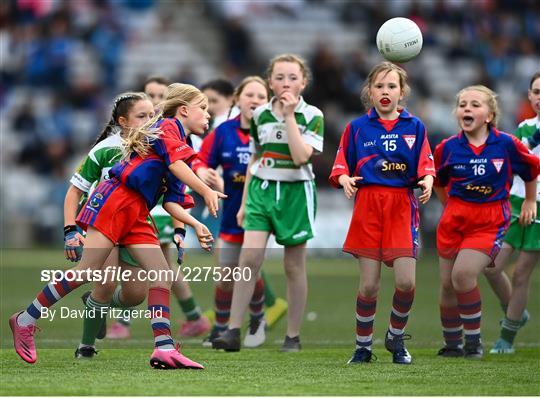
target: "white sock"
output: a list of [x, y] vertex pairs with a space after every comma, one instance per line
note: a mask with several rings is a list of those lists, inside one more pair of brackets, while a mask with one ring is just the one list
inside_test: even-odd
[[35, 324], [37, 320], [30, 315], [27, 311], [25, 311], [20, 314], [19, 315], [16, 320], [18, 325], [22, 327], [25, 327], [31, 325], [35, 325]]

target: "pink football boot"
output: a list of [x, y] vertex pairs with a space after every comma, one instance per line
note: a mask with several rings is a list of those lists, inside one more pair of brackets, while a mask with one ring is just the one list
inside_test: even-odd
[[176, 349], [167, 351], [163, 350], [155, 349], [152, 355], [150, 360], [150, 364], [153, 368], [158, 369], [204, 369], [204, 366], [196, 362], [195, 362], [181, 354], [180, 349], [180, 345], [177, 342]]
[[36, 325], [31, 325], [24, 327], [18, 325], [17, 318], [22, 312], [22, 311], [12, 315], [9, 320], [9, 324], [13, 334], [14, 347], [18, 355], [25, 361], [32, 364], [37, 361], [37, 354], [34, 341], [34, 332], [38, 329]]

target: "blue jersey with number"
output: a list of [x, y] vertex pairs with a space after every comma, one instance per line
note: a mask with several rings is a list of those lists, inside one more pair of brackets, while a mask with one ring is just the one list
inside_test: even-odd
[[350, 122], [343, 133], [338, 151], [329, 181], [334, 187], [340, 187], [338, 180], [340, 175], [359, 176], [364, 178], [357, 182], [357, 186], [368, 185], [379, 185], [397, 187], [415, 187], [418, 180], [427, 175], [435, 175], [434, 163], [424, 124], [417, 118], [404, 109], [400, 113], [399, 117], [394, 120], [381, 120], [373, 107], [368, 113]]
[[243, 237], [243, 229], [237, 224], [236, 216], [241, 204], [246, 172], [250, 157], [249, 146], [249, 129], [241, 129], [240, 124], [240, 116], [221, 124], [203, 140], [202, 146], [197, 158], [193, 163], [193, 170], [202, 167], [215, 169], [219, 166], [223, 167], [224, 193], [229, 196], [223, 203], [223, 212], [220, 230], [220, 238], [230, 242], [242, 243]]
[[491, 127], [486, 143], [479, 147], [471, 145], [463, 132], [446, 139], [437, 146], [434, 154], [437, 173], [436, 185], [447, 187], [449, 196], [454, 196], [466, 201], [480, 203], [490, 202], [507, 199], [513, 180], [513, 175], [517, 174], [525, 181], [530, 181], [536, 178], [539, 172], [540, 160], [533, 154], [515, 137]]

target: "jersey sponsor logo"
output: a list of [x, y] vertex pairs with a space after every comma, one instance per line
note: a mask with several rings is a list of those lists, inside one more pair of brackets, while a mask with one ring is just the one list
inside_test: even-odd
[[399, 138], [398, 134], [394, 134], [393, 133], [389, 134], [385, 134], [381, 135], [380, 139], [395, 139]]
[[373, 141], [368, 141], [364, 142], [363, 146], [366, 147], [372, 147], [376, 145], [376, 140], [371, 140]]
[[404, 139], [408, 147], [412, 150], [412, 149], [414, 145], [416, 140], [416, 136], [414, 135], [403, 135], [403, 139]]
[[243, 184], [245, 183], [246, 176], [245, 175], [238, 172], [234, 172], [231, 178], [232, 183], [236, 183]]
[[466, 168], [466, 166], [462, 164], [455, 164], [457, 165], [453, 165], [453, 169], [456, 170], [465, 170]]
[[381, 170], [384, 172], [393, 172], [397, 171], [406, 172], [407, 170], [407, 166], [405, 163], [395, 162], [391, 162], [384, 160], [381, 165]]
[[466, 185], [465, 190], [470, 191], [481, 194], [485, 196], [489, 195], [493, 192], [493, 188], [491, 186], [487, 185], [478, 185], [470, 184], [470, 183]]
[[469, 160], [469, 164], [487, 164], [487, 159], [485, 158], [480, 158], [478, 159], [471, 159]]
[[182, 145], [178, 147], [177, 147], [175, 151], [178, 152], [180, 152], [188, 148], [190, 148], [189, 145], [185, 144], [183, 145]]
[[493, 159], [491, 160], [498, 173], [500, 173], [502, 167], [504, 163], [504, 159]]
[[275, 166], [275, 161], [273, 158], [263, 157], [260, 162], [260, 166], [263, 167], [271, 168]]
[[224, 157], [230, 157], [232, 156], [232, 152], [223, 152], [222, 155]]

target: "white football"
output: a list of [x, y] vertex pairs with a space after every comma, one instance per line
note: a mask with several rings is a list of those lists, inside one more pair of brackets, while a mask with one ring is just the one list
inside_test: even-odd
[[379, 51], [384, 58], [392, 62], [402, 63], [411, 60], [419, 54], [422, 48], [423, 40], [422, 34], [417, 24], [408, 18], [396, 17], [385, 22], [379, 29], [376, 38], [376, 43]]

